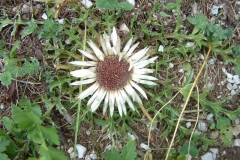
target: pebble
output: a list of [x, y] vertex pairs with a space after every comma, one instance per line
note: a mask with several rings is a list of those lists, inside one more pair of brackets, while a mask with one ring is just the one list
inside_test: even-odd
[[186, 47], [188, 48], [194, 46], [195, 43], [193, 42], [187, 42]]
[[184, 71], [184, 69], [182, 67], [181, 70], [180, 68], [178, 72], [183, 73]]
[[211, 148], [209, 149], [212, 153], [217, 154], [219, 153], [219, 149], [217, 148]]
[[135, 0], [126, 0], [126, 1], [134, 6], [135, 6]]
[[44, 20], [48, 19], [47, 14], [45, 13], [43, 13], [42, 17]]
[[236, 84], [240, 84], [240, 79], [239, 75], [235, 75], [234, 74], [233, 79]]
[[85, 158], [85, 160], [91, 160], [91, 159], [90, 155], [86, 155]]
[[169, 68], [173, 68], [174, 66], [174, 64], [170, 62], [169, 64]]
[[148, 145], [144, 143], [141, 143], [140, 146], [142, 149], [147, 150], [149, 149]]
[[204, 60], [204, 58], [205, 58], [203, 54], [202, 55], [201, 53], [199, 58], [202, 60]]
[[232, 84], [230, 83], [228, 83], [227, 86], [228, 90], [232, 90], [233, 88]]
[[97, 160], [98, 158], [95, 152], [96, 151], [92, 151], [91, 155], [90, 153], [90, 158], [93, 160]]
[[32, 8], [29, 6], [25, 4], [23, 4], [22, 9], [22, 13], [25, 14], [32, 12]]
[[216, 154], [209, 152], [207, 152], [207, 153], [202, 156], [201, 155], [201, 160], [216, 160]]
[[240, 139], [236, 139], [233, 141], [233, 145], [231, 146], [236, 147], [240, 147]]
[[158, 52], [163, 52], [164, 50], [164, 46], [162, 45], [160, 45], [158, 49]]
[[120, 30], [121, 31], [125, 32], [123, 33], [128, 33], [130, 31], [126, 24], [124, 22], [122, 25], [121, 23]]
[[88, 0], [82, 0], [82, 2], [81, 2], [83, 5], [84, 6], [88, 9], [89, 8], [94, 4], [90, 1]]
[[202, 134], [201, 131], [200, 132], [197, 128], [194, 132], [195, 134], [200, 135]]
[[214, 4], [211, 10], [211, 12], [213, 15], [217, 15], [218, 13], [219, 6], [215, 5]]
[[72, 147], [70, 147], [67, 151], [69, 154], [73, 152], [74, 148]]
[[218, 138], [220, 134], [218, 130], [213, 130], [215, 131], [208, 132], [208, 138], [211, 139], [217, 139]]
[[232, 131], [234, 136], [238, 136], [240, 132], [240, 125], [236, 125], [236, 126], [232, 128]]
[[236, 91], [235, 90], [231, 90], [231, 94], [230, 92], [231, 96], [232, 96], [236, 95]]
[[204, 132], [208, 131], [207, 130], [207, 124], [204, 122], [199, 122], [198, 125], [198, 130]]
[[232, 87], [234, 88], [232, 89], [238, 89], [238, 86], [235, 82]]
[[127, 133], [129, 137], [131, 137], [132, 140], [136, 140], [136, 137], [132, 134], [129, 132]]
[[186, 125], [187, 128], [190, 128], [191, 126], [191, 122], [187, 122]]
[[210, 114], [208, 114], [206, 118], [209, 122], [214, 116], [212, 113]]
[[76, 148], [78, 154], [78, 158], [83, 158], [87, 150], [86, 147], [83, 146], [79, 144], [78, 145], [77, 143]]

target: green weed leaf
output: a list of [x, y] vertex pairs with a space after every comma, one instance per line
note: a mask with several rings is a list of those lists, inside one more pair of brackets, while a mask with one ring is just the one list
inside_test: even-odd
[[50, 126], [40, 126], [40, 129], [44, 138], [52, 142], [57, 145], [60, 145], [59, 137], [57, 132], [56, 128], [54, 128]]
[[0, 153], [0, 160], [10, 160], [6, 154]]
[[21, 41], [19, 40], [15, 41], [15, 42], [10, 52], [10, 58], [14, 58], [17, 50], [19, 47], [19, 45]]
[[0, 152], [2, 152], [6, 151], [6, 147], [9, 145], [10, 141], [5, 139], [4, 137], [0, 136], [0, 145], [1, 143], [0, 148]]
[[122, 150], [122, 159], [125, 160], [135, 160], [136, 156], [137, 156], [136, 149], [136, 142], [134, 140], [130, 139], [129, 140], [127, 144], [127, 145], [124, 146]]
[[21, 34], [21, 37], [22, 39], [28, 35], [34, 32], [37, 28], [37, 24], [33, 21], [31, 21], [24, 29]]
[[31, 112], [26, 112], [22, 110], [18, 107], [14, 105], [12, 107], [12, 112], [13, 116], [12, 116], [14, 121], [19, 124], [19, 125], [22, 130], [31, 126], [35, 124], [41, 124], [42, 122], [42, 120], [35, 114]]
[[217, 123], [216, 128], [219, 129], [220, 129], [225, 126], [230, 126], [230, 119], [223, 117], [218, 117], [217, 119]]
[[122, 2], [118, 3], [118, 1], [116, 0], [98, 0], [96, 3], [96, 7], [99, 9], [106, 9], [111, 10], [118, 9], [129, 10], [133, 9], [133, 5], [129, 4], [130, 3]]
[[2, 119], [3, 123], [7, 130], [11, 132], [13, 130], [13, 126], [14, 124], [13, 120], [8, 117], [3, 117]]
[[28, 132], [28, 138], [34, 142], [38, 144], [41, 144], [45, 142], [44, 138], [43, 137], [42, 133], [40, 129], [40, 126], [36, 125], [38, 126], [36, 126], [31, 130]]
[[122, 160], [121, 156], [115, 148], [114, 148], [110, 151], [108, 151], [103, 154], [103, 157], [107, 160], [114, 160], [112, 159], [117, 160]]
[[2, 85], [7, 86], [9, 86], [12, 82], [12, 76], [10, 72], [8, 71], [5, 72], [0, 75], [0, 80]]
[[[192, 156], [193, 157], [197, 157], [199, 155], [198, 148], [197, 150], [196, 146], [194, 142], [190, 142], [190, 148], [189, 146], [189, 142], [187, 141], [184, 146], [181, 147], [179, 151], [181, 155], [187, 155], [188, 154]], [[188, 147], [189, 149], [189, 154], [188, 151]]]

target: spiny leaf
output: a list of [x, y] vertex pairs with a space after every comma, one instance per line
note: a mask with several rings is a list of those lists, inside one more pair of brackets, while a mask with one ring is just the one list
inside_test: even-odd
[[122, 159], [125, 160], [135, 160], [136, 156], [137, 156], [136, 149], [136, 142], [134, 140], [130, 139], [129, 140], [127, 144], [127, 145], [124, 146], [122, 150]]

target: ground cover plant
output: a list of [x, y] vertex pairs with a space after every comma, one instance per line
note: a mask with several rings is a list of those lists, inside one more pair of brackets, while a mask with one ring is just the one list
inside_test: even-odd
[[[146, 159], [198, 159], [212, 148], [217, 148], [221, 151], [228, 151], [225, 155], [217, 155], [222, 159], [226, 158], [235, 159], [240, 153], [231, 153], [232, 147], [239, 136], [237, 130], [240, 113], [239, 104], [240, 44], [238, 25], [230, 17], [232, 12], [237, 17], [235, 10], [240, 4], [226, 2], [226, 6], [233, 8], [228, 16], [225, 9], [215, 15], [204, 3], [214, 6], [213, 2], [199, 1], [184, 1], [180, 0], [172, 1], [140, 1], [133, 5], [123, 1], [98, 0], [90, 7], [78, 1], [72, 0], [44, 0], [22, 1], [4, 1], [0, 2], [0, 72], [1, 89], [0, 106], [0, 159], [77, 159], [79, 143], [88, 149], [85, 158], [94, 154], [95, 158], [108, 160], [115, 159], [123, 160]], [[113, 99], [114, 112], [111, 108], [110, 99], [108, 110], [104, 109], [104, 100], [111, 96], [102, 97], [98, 105], [91, 107], [89, 100], [96, 104], [93, 98], [95, 94], [79, 99], [78, 97], [92, 85], [83, 80], [81, 74], [72, 74], [76, 71], [92, 64], [91, 56], [99, 52], [96, 47], [104, 50], [101, 39], [111, 38], [116, 27], [116, 34], [121, 40], [121, 52], [132, 37], [131, 45], [137, 44], [134, 53], [146, 52], [146, 57], [142, 59], [147, 61], [148, 78], [154, 82], [145, 81], [140, 85], [141, 78], [135, 87], [136, 91], [128, 90], [126, 98], [119, 101], [116, 95]], [[109, 45], [114, 45], [113, 40], [109, 40]], [[101, 90], [97, 93], [107, 94]]]

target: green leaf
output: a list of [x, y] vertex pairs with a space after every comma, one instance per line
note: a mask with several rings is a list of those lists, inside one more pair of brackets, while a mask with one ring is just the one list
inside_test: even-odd
[[126, 2], [121, 2], [117, 4], [116, 7], [116, 8], [126, 10], [131, 10], [135, 7], [134, 6]]
[[0, 153], [0, 160], [10, 160], [6, 154]]
[[2, 152], [6, 151], [6, 147], [9, 145], [10, 141], [5, 139], [4, 137], [0, 136], [0, 145], [1, 143], [0, 148], [0, 152]]
[[232, 127], [230, 126], [222, 126], [222, 128], [220, 130], [220, 137], [222, 141], [224, 146], [226, 146], [230, 147], [232, 144], [232, 140], [233, 136]]
[[129, 140], [127, 144], [127, 145], [124, 146], [122, 150], [122, 159], [125, 160], [135, 160], [137, 156], [136, 149], [136, 142], [134, 140], [130, 139]]
[[16, 40], [18, 41], [15, 41], [14, 45], [11, 50], [10, 53], [10, 58], [14, 58], [17, 50], [19, 47], [19, 45], [21, 41], [20, 40]]
[[12, 82], [12, 76], [10, 72], [8, 71], [5, 72], [0, 75], [0, 80], [2, 85], [7, 86], [9, 86]]
[[181, 155], [187, 155], [188, 154], [192, 156], [193, 157], [197, 157], [199, 154], [198, 149], [196, 147], [195, 143], [191, 141], [190, 143], [190, 147], [189, 148], [189, 143], [190, 142], [186, 141], [185, 145], [181, 147], [179, 151]]
[[188, 63], [183, 63], [183, 67], [185, 71], [186, 70], [188, 72], [192, 71], [191, 70], [191, 65]]
[[44, 143], [45, 142], [44, 138], [40, 129], [41, 126], [37, 125], [35, 127], [29, 131], [28, 132], [28, 138], [34, 142], [40, 144]]
[[41, 124], [42, 122], [42, 121], [36, 114], [29, 112], [22, 111], [20, 108], [14, 105], [12, 105], [12, 113], [13, 117], [12, 115], [14, 121], [19, 124], [19, 125], [22, 130], [31, 126], [35, 124]]
[[106, 151], [103, 155], [103, 157], [107, 160], [114, 160], [112, 159], [117, 160], [122, 160], [121, 156], [115, 148], [113, 148], [109, 151]]
[[13, 120], [8, 117], [3, 117], [3, 119], [2, 120], [4, 125], [7, 130], [11, 132], [13, 129], [13, 124], [14, 124]]
[[36, 71], [40, 69], [40, 66], [38, 60], [32, 60], [31, 64], [29, 61], [24, 62], [26, 63], [25, 64], [22, 68], [22, 70], [23, 70], [30, 75], [33, 75], [35, 72]]
[[51, 155], [52, 159], [57, 160], [69, 160], [69, 159], [62, 150], [57, 149], [52, 147], [50, 147], [48, 148]]
[[171, 15], [168, 15], [168, 14], [164, 12], [160, 12], [159, 14], [163, 17], [169, 17]]
[[230, 126], [230, 119], [223, 117], [218, 117], [217, 119], [217, 123], [216, 128], [219, 129], [220, 129], [225, 126]]
[[56, 128], [54, 128], [50, 126], [40, 126], [40, 129], [44, 138], [52, 142], [57, 145], [60, 145], [59, 137], [57, 132]]
[[99, 9], [107, 9], [111, 10], [115, 9], [116, 3], [117, 5], [117, 0], [97, 0], [96, 3], [96, 7]]
[[37, 28], [37, 24], [32, 20], [28, 25], [28, 26], [24, 28], [24, 29], [21, 33], [21, 39], [22, 39], [28, 35], [34, 32]]

